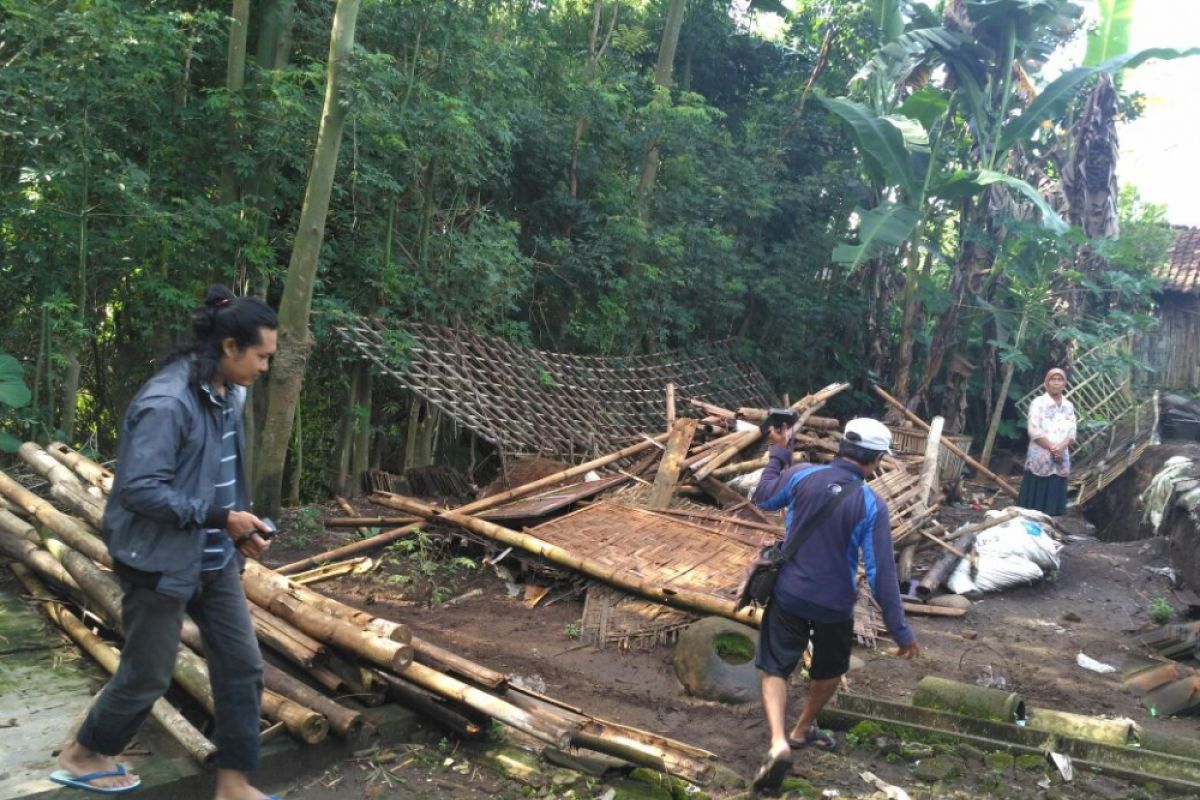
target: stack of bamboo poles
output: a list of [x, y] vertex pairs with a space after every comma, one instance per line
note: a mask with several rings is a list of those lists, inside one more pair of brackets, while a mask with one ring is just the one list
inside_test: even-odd
[[[362, 710], [330, 699], [324, 692], [353, 697], [356, 704], [373, 705], [389, 700], [405, 705], [463, 736], [481, 735], [490, 719], [521, 731], [552, 749], [585, 748], [703, 783], [711, 771], [712, 754], [648, 732], [600, 720], [552, 699], [511, 684], [506, 676], [414, 636], [404, 624], [370, 615], [298, 584], [251, 560], [242, 577], [258, 639], [289, 669], [267, 664], [263, 699], [264, 729], [283, 728], [301, 742], [318, 743], [330, 732], [345, 737], [363, 726]], [[105, 668], [114, 671], [120, 652], [87, 629], [69, 607], [83, 607], [100, 618], [113, 633], [120, 635], [120, 587], [110, 570], [111, 560], [98, 534], [111, 476], [98, 465], [59, 443], [45, 450], [29, 442], [20, 448], [21, 459], [49, 482], [51, 503], [0, 471], [0, 545], [0, 555], [12, 559], [14, 571], [55, 622]], [[186, 619], [173, 677], [210, 717], [213, 703], [198, 627]], [[153, 711], [166, 730], [203, 764], [213, 758], [214, 746], [192, 722], [162, 700]]]

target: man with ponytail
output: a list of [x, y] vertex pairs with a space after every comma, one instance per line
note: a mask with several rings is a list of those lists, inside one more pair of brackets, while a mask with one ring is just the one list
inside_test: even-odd
[[125, 640], [118, 671], [97, 698], [73, 740], [62, 750], [52, 781], [107, 794], [129, 791], [140, 785], [140, 779], [115, 761], [169, 685], [185, 613], [191, 616], [201, 631], [215, 701], [216, 800], [263, 800], [263, 794], [249, 783], [248, 774], [258, 767], [263, 664], [240, 580], [245, 558], [257, 558], [267, 549], [270, 526], [252, 513], [245, 471], [245, 436], [242, 418], [247, 388], [266, 372], [276, 348], [277, 313], [256, 299], [235, 297], [226, 287], [212, 286], [193, 318], [194, 343], [174, 356], [140, 388], [124, 416], [114, 484], [104, 517], [104, 537], [124, 592], [121, 611]]

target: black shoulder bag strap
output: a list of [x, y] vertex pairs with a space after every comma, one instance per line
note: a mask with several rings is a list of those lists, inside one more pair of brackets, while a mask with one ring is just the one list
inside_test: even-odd
[[810, 537], [817, 527], [827, 519], [846, 497], [855, 492], [863, 483], [863, 479], [856, 479], [845, 483], [829, 485], [841, 487], [839, 491], [828, 500], [824, 504], [818, 511], [807, 520], [791, 541], [787, 542], [780, 552], [781, 562], [785, 562], [792, 558], [805, 541]]

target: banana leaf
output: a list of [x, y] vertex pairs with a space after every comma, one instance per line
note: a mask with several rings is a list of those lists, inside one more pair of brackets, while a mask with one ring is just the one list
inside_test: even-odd
[[842, 244], [834, 248], [831, 259], [837, 263], [847, 264], [853, 269], [885, 248], [899, 246], [909, 238], [919, 219], [917, 211], [907, 205], [892, 203], [884, 203], [869, 211], [860, 208], [855, 211], [860, 216], [859, 235], [859, 244], [855, 245]]
[[1084, 66], [1067, 71], [1047, 86], [1022, 114], [1006, 124], [1000, 138], [1000, 151], [1004, 152], [1031, 134], [1044, 120], [1061, 115], [1084, 82], [1102, 72], [1115, 73], [1125, 69], [1131, 69], [1153, 58], [1172, 59], [1200, 54], [1200, 46], [1185, 49], [1173, 48], [1153, 48], [1122, 55], [1095, 66]]

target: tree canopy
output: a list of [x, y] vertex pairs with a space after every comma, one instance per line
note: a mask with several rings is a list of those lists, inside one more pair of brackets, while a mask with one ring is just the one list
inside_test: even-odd
[[[400, 331], [407, 319], [451, 323], [547, 349], [594, 354], [635, 354], [729, 339], [781, 389], [794, 395], [836, 379], [883, 379], [922, 412], [953, 411], [949, 428], [983, 435], [995, 406], [1035, 385], [1045, 365], [1080, 345], [1145, 325], [1161, 211], [1125, 202], [1124, 238], [1099, 234], [1071, 187], [1081, 119], [1089, 119], [1087, 153], [1101, 153], [1105, 120], [1137, 113], [1137, 101], [1116, 90], [1108, 105], [1094, 98], [1108, 76], [1170, 50], [1127, 53], [1128, 4], [1101, 4], [1111, 14], [1086, 31], [1079, 6], [1066, 0], [948, 0], [939, 6], [880, 0], [727, 3], [714, 0], [361, 0], [353, 45], [335, 93], [344, 124], [312, 287], [314, 347], [306, 365], [289, 470], [296, 495], [315, 496], [330, 488], [327, 466], [352, 426], [366, 426], [367, 461], [388, 463], [412, 416], [395, 395], [362, 393], [325, 325], [338, 310], [381, 316]], [[219, 3], [214, 0], [0, 0], [0, 295], [8, 299], [0, 336], [1, 413], [12, 435], [67, 438], [113, 453], [120, 414], [138, 385], [181, 337], [206, 284], [220, 282], [278, 305], [284, 295], [322, 115], [334, 4], [309, 0]], [[1073, 37], [1091, 34], [1086, 64], [1052, 77], [1041, 72], [1047, 57]], [[14, 362], [30, 397], [10, 389]], [[1000, 397], [995, 386], [1006, 364], [1014, 367]]]

